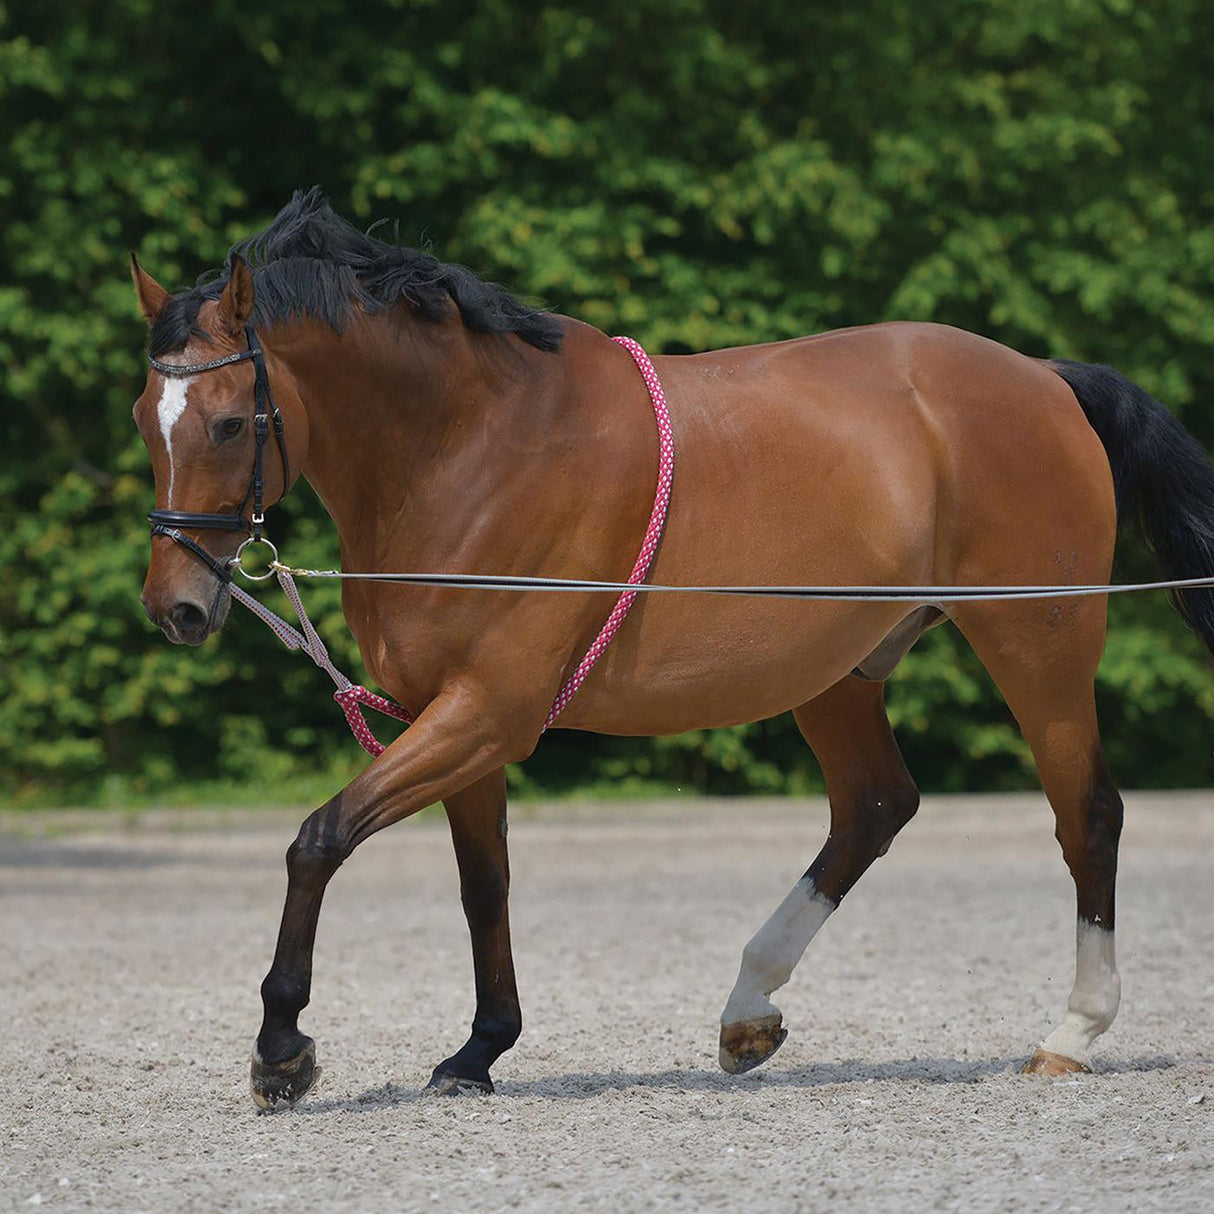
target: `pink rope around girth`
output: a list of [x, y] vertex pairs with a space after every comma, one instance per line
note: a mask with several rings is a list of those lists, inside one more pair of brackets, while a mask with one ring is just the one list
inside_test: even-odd
[[[290, 573], [280, 565], [277, 569], [277, 580], [300, 620], [299, 631], [238, 586], [230, 585], [231, 595], [264, 621], [289, 649], [302, 651], [331, 676], [337, 688], [334, 694], [356, 739], [366, 752], [376, 758], [385, 748], [372, 733], [361, 712], [364, 705], [411, 725], [413, 718], [406, 710], [389, 699], [351, 682], [334, 664], [308, 616]], [[641, 548], [627, 583], [631, 585], [641, 584], [647, 576], [663, 532], [671, 492], [675, 447], [667, 402], [656, 371], [643, 348], [630, 337], [616, 337], [611, 339], [629, 351], [644, 379], [654, 408], [659, 440], [659, 468], [652, 514]], [[542, 727], [547, 730], [576, 694], [620, 628], [637, 596], [635, 591], [624, 591], [583, 659], [561, 687]]]
[[[667, 402], [657, 373], [644, 349], [630, 337], [618, 336], [611, 339], [628, 350], [641, 373], [652, 401], [659, 436], [659, 468], [654, 503], [648, 527], [628, 583], [634, 585], [642, 583], [647, 576], [663, 532], [672, 486], [675, 446]], [[549, 728], [574, 697], [622, 625], [637, 596], [635, 591], [626, 591], [621, 594], [605, 624], [578, 666], [560, 689], [545, 721], [544, 729]]]

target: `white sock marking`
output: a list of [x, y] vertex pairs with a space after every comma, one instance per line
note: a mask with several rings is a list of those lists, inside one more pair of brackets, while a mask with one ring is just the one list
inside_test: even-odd
[[835, 904], [818, 893], [809, 877], [802, 877], [769, 919], [745, 947], [738, 978], [722, 1014], [722, 1024], [733, 1024], [779, 1013], [767, 996], [786, 983], [811, 940], [835, 908]]
[[1093, 1040], [1110, 1026], [1117, 1012], [1120, 1000], [1121, 984], [1115, 961], [1114, 932], [1080, 918], [1077, 926], [1076, 975], [1064, 1021], [1043, 1041], [1042, 1048], [1088, 1065], [1088, 1050]]
[[157, 410], [160, 428], [166, 444], [169, 466], [169, 481], [167, 493], [166, 508], [172, 509], [173, 486], [175, 473], [172, 449], [172, 430], [184, 411], [188, 402], [188, 391], [195, 377], [165, 377]]

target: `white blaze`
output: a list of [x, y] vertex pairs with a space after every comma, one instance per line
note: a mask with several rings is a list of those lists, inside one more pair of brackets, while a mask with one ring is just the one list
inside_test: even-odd
[[1063, 1023], [1045, 1039], [1041, 1048], [1088, 1065], [1088, 1050], [1093, 1040], [1110, 1026], [1117, 1012], [1120, 1000], [1121, 984], [1116, 965], [1113, 932], [1080, 918], [1077, 928], [1076, 976]]
[[173, 505], [174, 466], [172, 448], [172, 430], [184, 411], [188, 402], [188, 392], [194, 377], [165, 377], [157, 410], [160, 427], [166, 445], [169, 467], [169, 481], [167, 493], [166, 508], [171, 509]]
[[767, 996], [786, 983], [812, 938], [835, 908], [835, 904], [818, 893], [809, 877], [803, 877], [793, 888], [770, 918], [745, 947], [739, 975], [722, 1015], [722, 1023], [728, 1025], [779, 1013]]

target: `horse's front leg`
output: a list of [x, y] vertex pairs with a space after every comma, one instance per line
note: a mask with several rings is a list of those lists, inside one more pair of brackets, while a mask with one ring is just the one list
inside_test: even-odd
[[484, 699], [458, 686], [433, 701], [403, 735], [341, 792], [306, 819], [286, 855], [288, 886], [275, 957], [261, 988], [265, 1015], [252, 1058], [251, 1087], [254, 1101], [264, 1109], [296, 1103], [312, 1085], [316, 1075], [314, 1042], [298, 1030], [296, 1018], [309, 1001], [313, 946], [324, 891], [330, 878], [355, 847], [379, 830], [440, 800], [451, 798], [528, 752], [539, 732], [539, 721], [532, 732], [519, 726], [533, 714], [498, 705], [495, 710]]
[[458, 1052], [435, 1067], [429, 1089], [446, 1094], [469, 1090], [493, 1092], [488, 1068], [516, 1042], [521, 1030], [521, 1017], [510, 942], [508, 911], [509, 870], [507, 850], [506, 785], [504, 769], [495, 772], [457, 794], [444, 799], [459, 868], [462, 900], [471, 937], [476, 987], [476, 1009], [470, 1038]]

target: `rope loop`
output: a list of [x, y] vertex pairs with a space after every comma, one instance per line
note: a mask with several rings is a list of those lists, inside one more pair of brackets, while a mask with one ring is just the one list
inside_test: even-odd
[[385, 748], [374, 735], [365, 720], [360, 705], [364, 704], [386, 715], [391, 716], [408, 724], [412, 723], [413, 717], [403, 708], [391, 701], [368, 690], [365, 686], [353, 684], [335, 691], [333, 697], [341, 707], [353, 734], [365, 751], [373, 757], [378, 757]]

